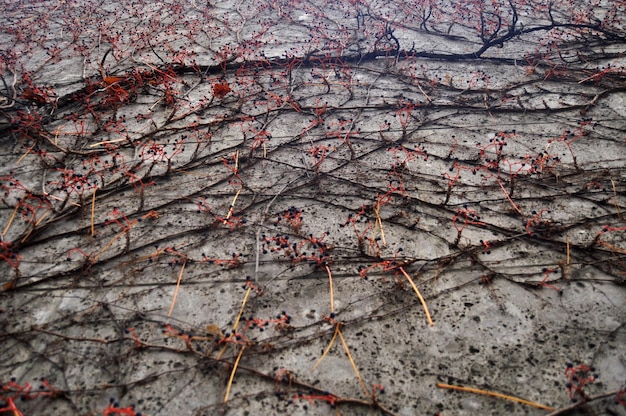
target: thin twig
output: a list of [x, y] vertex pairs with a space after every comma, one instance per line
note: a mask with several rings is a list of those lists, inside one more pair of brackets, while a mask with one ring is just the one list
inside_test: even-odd
[[567, 282], [569, 280], [570, 270], [571, 257], [570, 254], [570, 246], [569, 235], [566, 235], [566, 254], [565, 275], [564, 277]]
[[409, 282], [413, 288], [424, 309], [428, 322], [430, 326], [433, 326], [434, 324], [431, 318], [428, 308], [424, 299], [417, 287], [411, 278], [408, 274], [404, 269], [403, 267], [400, 267], [400, 271], [402, 272]]
[[256, 236], [256, 246], [255, 265], [255, 269], [254, 273], [255, 283], [258, 283], [258, 279], [260, 260], [261, 245], [260, 240], [261, 230], [264, 222], [269, 212], [269, 210], [272, 205], [276, 200], [285, 190], [289, 186], [294, 183], [302, 177], [302, 175], [300, 175], [283, 186], [267, 205], [261, 217], [260, 221], [258, 225]]
[[241, 358], [245, 349], [245, 346], [242, 346], [242, 348], [233, 366], [230, 377], [228, 383], [224, 399], [224, 403], [226, 403], [227, 402], [229, 397], [232, 384], [238, 365]]
[[242, 188], [240, 188], [236, 193], [231, 204], [226, 217], [223, 221], [224, 224], [227, 224], [234, 211], [234, 208], [238, 197], [241, 192]]
[[335, 329], [334, 334], [330, 342], [327, 347], [324, 351], [322, 355], [315, 364], [312, 369], [313, 372], [319, 365], [326, 356], [332, 347], [338, 334], [339, 330], [339, 325], [335, 325]]
[[179, 272], [176, 286], [171, 305], [168, 314], [168, 318], [171, 317], [176, 301], [179, 290], [179, 289], [181, 282], [183, 273], [186, 265], [186, 261], [184, 261], [181, 268], [180, 272]]
[[338, 325], [336, 331], [339, 336], [347, 356], [360, 383], [364, 391], [366, 396], [370, 396], [370, 393], [367, 388], [366, 384], [365, 384], [351, 355], [347, 344], [340, 329]]
[[327, 264], [325, 267], [327, 271], [329, 279], [330, 302], [330, 309], [333, 314], [334, 312], [334, 293], [332, 275], [332, 274], [330, 269]]
[[375, 239], [376, 235], [377, 226], [380, 229], [381, 237], [383, 245], [385, 246], [387, 245], [386, 241], [383, 227], [382, 220], [380, 216], [380, 203], [377, 203], [374, 210], [376, 216], [376, 220], [374, 229], [373, 233], [375, 234], [373, 236]]
[[91, 215], [91, 237], [95, 237], [95, 208], [96, 194], [97, 188], [94, 188], [92, 196]]
[[523, 215], [521, 211], [513, 201], [504, 187], [501, 181], [499, 180], [498, 179], [498, 183], [503, 192], [507, 199], [515, 210], [516, 211], [521, 215]]
[[27, 156], [36, 145], [36, 143], [34, 144], [26, 150], [26, 152], [15, 162], [16, 166], [20, 164], [23, 159]]
[[611, 181], [613, 192], [614, 192], [614, 196], [613, 201], [614, 199], [614, 204], [616, 211], [616, 212], [618, 219], [623, 220], [622, 215], [619, 207], [616, 189], [615, 183], [613, 179], [611, 177]]
[[461, 391], [467, 392], [493, 397], [499, 398], [523, 404], [533, 407], [545, 410], [550, 411], [554, 410], [554, 408], [530, 401], [513, 396], [507, 395], [501, 393], [468, 387], [451, 385], [442, 383], [436, 383], [437, 387], [440, 388]]
[[545, 416], [560, 416], [565, 415], [576, 409], [585, 405], [593, 401], [617, 395], [621, 390], [616, 390], [600, 394], [595, 396], [587, 397], [587, 399], [577, 402], [565, 407], [558, 409], [554, 410], [548, 414]]
[[248, 288], [244, 296], [240, 310], [233, 326], [233, 331], [236, 331], [238, 327], [240, 320], [242, 316], [249, 296], [252, 290], [252, 287], [248, 287]]
[[13, 211], [11, 216], [2, 233], [2, 238], [4, 238], [8, 232], [19, 208], [19, 203], [17, 203]]

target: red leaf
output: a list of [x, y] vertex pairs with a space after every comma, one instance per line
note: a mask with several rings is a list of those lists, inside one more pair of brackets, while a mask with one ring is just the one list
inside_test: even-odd
[[227, 95], [228, 93], [232, 91], [228, 83], [220, 83], [220, 84], [216, 84], [213, 86], [213, 90], [214, 96], [220, 99]]

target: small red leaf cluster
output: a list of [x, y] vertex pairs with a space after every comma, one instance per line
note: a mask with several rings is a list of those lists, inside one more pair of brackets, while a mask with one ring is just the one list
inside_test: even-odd
[[213, 92], [215, 97], [221, 99], [225, 97], [228, 93], [232, 91], [228, 83], [219, 83], [219, 84], [215, 84], [213, 87]]

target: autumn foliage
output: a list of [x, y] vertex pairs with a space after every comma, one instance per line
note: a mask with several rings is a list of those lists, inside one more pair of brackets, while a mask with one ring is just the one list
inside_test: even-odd
[[220, 99], [224, 98], [228, 93], [232, 91], [228, 83], [218, 83], [220, 84], [216, 84], [213, 86], [213, 90], [214, 96]]

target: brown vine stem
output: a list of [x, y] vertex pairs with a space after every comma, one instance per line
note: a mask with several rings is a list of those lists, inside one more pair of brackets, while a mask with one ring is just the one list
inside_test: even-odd
[[617, 395], [621, 390], [612, 391], [589, 397], [585, 400], [582, 400], [578, 402], [574, 403], [570, 405], [553, 411], [545, 416], [559, 416], [568, 414], [573, 411], [580, 407], [584, 406], [590, 402]]

